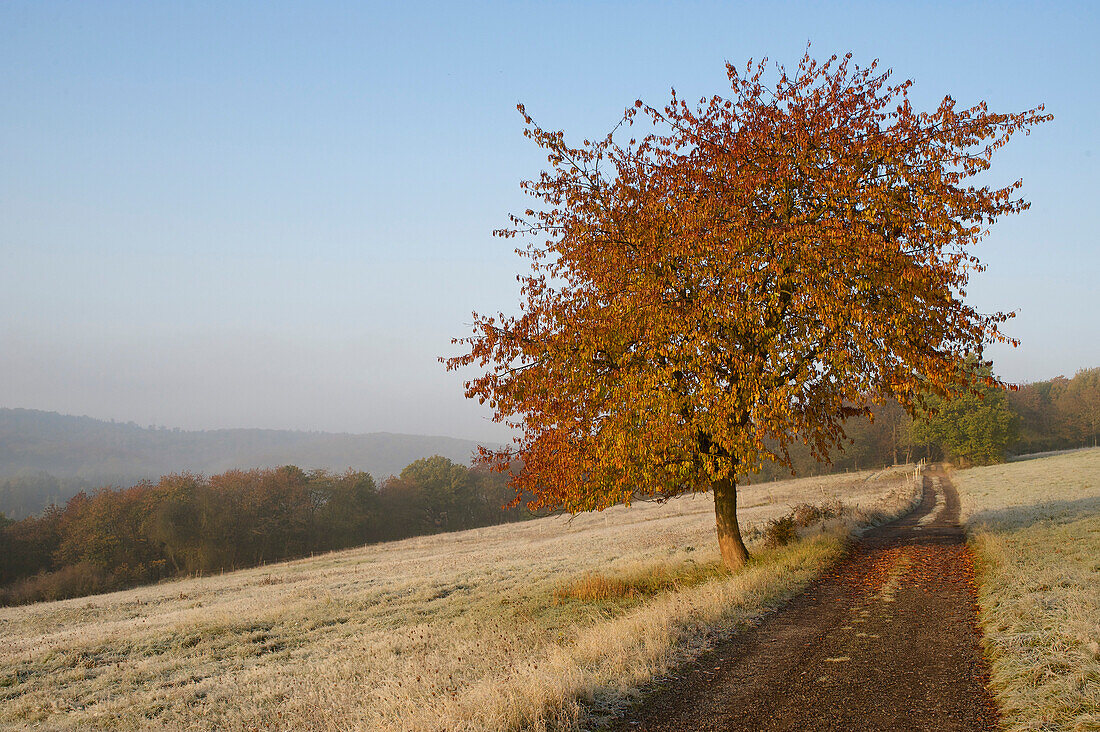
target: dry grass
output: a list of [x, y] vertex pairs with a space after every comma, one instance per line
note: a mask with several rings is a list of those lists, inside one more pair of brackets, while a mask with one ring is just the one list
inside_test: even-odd
[[1062, 455], [962, 471], [955, 476], [980, 566], [979, 587], [980, 615], [992, 668], [992, 685], [1008, 730], [1100, 730], [1100, 450], [1092, 449]]
[[723, 576], [725, 573], [719, 561], [712, 561], [702, 564], [689, 560], [677, 566], [666, 562], [642, 567], [631, 571], [621, 572], [613, 576], [596, 571], [565, 582], [554, 591], [555, 599], [560, 603], [575, 600], [586, 603], [607, 603], [626, 604], [647, 599], [668, 591], [678, 591]]
[[[702, 496], [608, 510], [571, 519], [556, 518], [402, 541], [212, 577], [184, 580], [107, 595], [0, 610], [0, 725], [72, 729], [311, 729], [441, 730], [572, 729], [628, 702], [641, 684], [704, 649], [718, 636], [755, 619], [790, 595], [842, 552], [846, 527], [836, 519], [792, 545], [761, 551], [746, 570], [732, 576], [719, 570], [711, 500]], [[751, 485], [742, 492], [743, 525], [759, 528], [797, 504], [842, 499], [864, 512], [901, 510], [913, 501], [913, 485], [901, 470]]]

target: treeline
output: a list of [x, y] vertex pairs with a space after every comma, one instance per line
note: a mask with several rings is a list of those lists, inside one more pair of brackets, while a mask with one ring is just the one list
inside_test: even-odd
[[66, 598], [120, 589], [165, 578], [235, 569], [380, 541], [495, 524], [529, 517], [525, 508], [502, 509], [514, 496], [506, 484], [507, 476], [454, 463], [448, 458], [437, 456], [412, 462], [400, 474], [379, 484], [366, 472], [331, 473], [321, 470], [306, 472], [296, 467], [227, 472], [209, 477], [183, 473], [123, 489], [103, 488], [91, 494], [82, 491], [61, 506], [51, 506], [40, 516], [11, 522], [0, 515], [0, 605]]
[[[120, 489], [82, 490], [62, 505], [51, 505], [40, 515], [13, 521], [0, 514], [0, 605], [61, 598], [112, 590], [169, 577], [238, 568], [379, 541], [487, 525], [530, 517], [525, 508], [503, 509], [514, 498], [506, 476], [458, 464], [443, 456], [417, 460], [378, 485], [368, 472], [304, 471], [290, 465], [279, 469], [233, 470], [209, 477], [184, 472]], [[853, 442], [835, 454], [832, 465], [817, 463], [804, 446], [790, 451], [796, 474], [805, 475], [880, 467], [924, 457], [970, 463], [995, 463], [1007, 455], [1095, 445], [1100, 437], [1100, 367], [1006, 391], [988, 387], [948, 402], [932, 399], [932, 410], [912, 420], [896, 402], [875, 408], [874, 419], [852, 419], [845, 428]], [[74, 487], [41, 472], [0, 483], [10, 495], [55, 494]], [[790, 476], [787, 468], [771, 465], [751, 477], [754, 482]]]
[[1040, 452], [1086, 446], [1096, 446], [1100, 440], [1100, 367], [1078, 371], [1073, 378], [1058, 377], [1051, 380], [1022, 385], [1019, 390], [1007, 394], [1008, 403], [1019, 419], [1018, 437], [1010, 449], [1017, 454]]
[[[379, 477], [394, 473], [421, 455], [439, 454], [456, 461], [466, 460], [477, 449], [476, 443], [446, 438], [386, 434], [346, 435], [258, 430], [224, 430], [200, 432], [148, 428], [23, 409], [0, 409], [0, 513], [19, 519], [42, 512], [48, 505], [62, 503], [80, 491], [103, 485], [132, 486], [144, 479], [170, 472], [219, 473], [231, 467], [275, 466], [289, 463], [331, 468], [350, 466]], [[1022, 385], [1019, 390], [1004, 395], [1012, 419], [1004, 445], [986, 444], [994, 453], [1021, 454], [1089, 445], [1100, 441], [1100, 367], [1081, 371], [1071, 378], [1062, 377]], [[896, 404], [878, 408], [875, 421], [851, 420], [846, 429], [855, 442], [834, 455], [833, 465], [817, 463], [806, 449], [794, 448], [792, 456], [799, 475], [864, 468], [905, 460], [906, 456], [927, 457], [951, 456], [955, 450], [970, 451], [963, 436], [945, 428], [940, 435], [913, 434], [911, 421]], [[788, 471], [770, 465], [753, 479], [762, 480], [790, 475]]]
[[[949, 459], [964, 464], [981, 464], [999, 462], [1007, 456], [1096, 445], [1100, 439], [1100, 367], [1078, 371], [1073, 378], [1059, 377], [1049, 380], [1024, 384], [1012, 392], [985, 386], [979, 389], [980, 396], [969, 394], [950, 401], [932, 398], [929, 405], [936, 410], [912, 419], [896, 402], [876, 407], [874, 420], [865, 418], [851, 419], [846, 426], [846, 432], [853, 442], [834, 455], [832, 464], [818, 463], [804, 446], [792, 447], [791, 456], [798, 476], [872, 468], [924, 458], [931, 460]], [[769, 465], [752, 477], [755, 482], [789, 477], [790, 471], [778, 465]]]
[[[818, 462], [805, 444], [797, 443], [788, 448], [795, 476], [809, 476], [861, 470], [914, 461], [932, 452], [927, 446], [915, 444], [912, 432], [912, 421], [900, 404], [892, 402], [873, 407], [874, 419], [863, 417], [849, 419], [844, 428], [851, 442], [831, 454], [831, 463]], [[749, 478], [750, 483], [786, 479], [792, 477], [792, 470], [780, 464], [768, 463]]]

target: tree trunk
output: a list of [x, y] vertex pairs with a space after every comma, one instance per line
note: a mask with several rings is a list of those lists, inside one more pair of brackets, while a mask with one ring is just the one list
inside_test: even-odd
[[718, 541], [723, 562], [728, 569], [735, 571], [743, 567], [748, 560], [749, 554], [741, 536], [736, 514], [736, 484], [733, 477], [713, 482]]

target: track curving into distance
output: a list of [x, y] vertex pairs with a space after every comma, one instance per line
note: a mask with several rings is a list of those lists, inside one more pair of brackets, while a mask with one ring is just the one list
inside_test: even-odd
[[610, 725], [610, 730], [657, 732], [791, 730], [983, 730], [996, 728], [997, 713], [987, 689], [988, 675], [982, 655], [976, 611], [972, 560], [959, 519], [959, 494], [942, 471], [936, 469], [925, 476], [923, 502], [906, 517], [867, 532], [847, 557], [795, 599], [758, 625], [730, 639], [650, 688], [642, 704]]

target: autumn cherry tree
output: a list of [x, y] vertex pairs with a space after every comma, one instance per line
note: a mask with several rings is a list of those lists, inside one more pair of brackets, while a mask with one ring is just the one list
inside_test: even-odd
[[950, 96], [931, 112], [915, 112], [907, 96], [911, 81], [891, 85], [889, 72], [855, 66], [848, 56], [819, 63], [806, 54], [795, 73], [753, 62], [742, 69], [727, 64], [730, 93], [689, 104], [674, 93], [662, 109], [634, 102], [611, 135], [572, 147], [561, 132], [543, 130], [522, 108], [528, 136], [548, 153], [549, 170], [521, 185], [538, 203], [497, 235], [524, 238], [531, 271], [522, 278], [521, 314], [477, 316], [461, 355], [445, 360], [449, 369], [478, 366], [485, 372], [466, 383], [466, 396], [479, 398], [520, 435], [507, 449], [483, 451], [482, 460], [503, 467], [523, 461], [511, 484], [537, 506], [597, 510], [639, 496], [713, 490], [722, 560], [733, 569], [748, 559], [736, 518], [736, 482], [769, 459], [789, 464], [788, 446], [803, 440], [821, 460], [844, 439], [843, 421], [893, 397], [911, 410], [922, 392], [949, 394], [967, 389], [973, 376], [964, 361], [981, 358], [983, 345], [1012, 341], [999, 330], [1008, 313], [981, 314], [963, 300], [969, 276], [982, 268], [972, 251], [996, 217], [1028, 208], [1015, 194], [1021, 182], [994, 188], [973, 181], [1012, 134], [1049, 119], [1041, 107], [1015, 114], [991, 113], [984, 102], [961, 110]]

